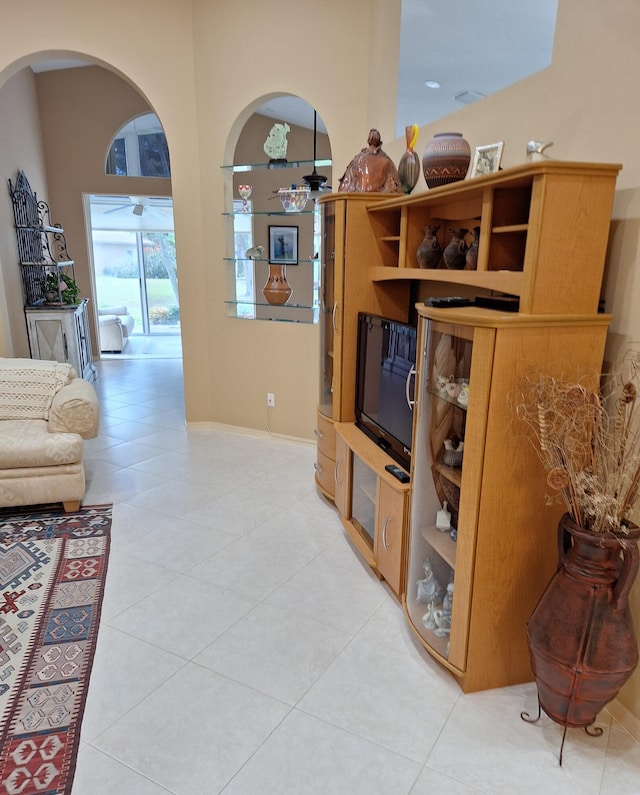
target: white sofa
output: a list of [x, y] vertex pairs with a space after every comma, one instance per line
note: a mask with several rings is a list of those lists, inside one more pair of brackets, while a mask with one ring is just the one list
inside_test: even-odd
[[99, 332], [101, 352], [110, 352], [119, 353], [123, 350], [134, 327], [134, 318], [129, 314], [126, 306], [114, 306], [110, 307], [103, 307], [98, 309]]
[[85, 476], [83, 458], [83, 440], [93, 438], [98, 434], [99, 406], [96, 392], [92, 384], [78, 377], [69, 363], [15, 358], [0, 358], [0, 508], [62, 502], [66, 511], [77, 510], [85, 493]]

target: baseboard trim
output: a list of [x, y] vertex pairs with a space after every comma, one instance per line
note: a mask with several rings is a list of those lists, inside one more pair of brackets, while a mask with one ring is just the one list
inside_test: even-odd
[[620, 703], [617, 698], [607, 705], [606, 709], [613, 718], [638, 742], [640, 742], [640, 719], [630, 712], [625, 706]]
[[204, 421], [200, 422], [186, 422], [187, 429], [216, 429], [236, 433], [264, 438], [277, 438], [278, 440], [287, 441], [310, 446], [315, 446], [317, 442], [313, 439], [309, 439], [244, 427], [215, 422]]

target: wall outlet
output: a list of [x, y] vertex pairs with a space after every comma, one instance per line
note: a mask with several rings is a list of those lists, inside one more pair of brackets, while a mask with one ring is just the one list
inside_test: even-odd
[[266, 403], [267, 407], [275, 407], [275, 397], [274, 393], [267, 393], [267, 399]]

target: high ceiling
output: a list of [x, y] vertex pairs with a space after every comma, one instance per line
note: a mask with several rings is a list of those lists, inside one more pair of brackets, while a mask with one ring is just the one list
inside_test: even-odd
[[[461, 102], [475, 101], [550, 65], [558, 0], [485, 0], [481, 3], [476, 0], [402, 0], [396, 124], [396, 138], [404, 137], [404, 127], [413, 123], [423, 126], [462, 107]], [[313, 111], [309, 104], [296, 97], [285, 96], [269, 100], [258, 112], [278, 120], [313, 128]], [[33, 64], [33, 71], [40, 71], [86, 65], [82, 62], [54, 60]], [[440, 88], [427, 88], [424, 81], [436, 81]], [[326, 132], [322, 120], [318, 116], [318, 132]]]
[[[414, 123], [423, 126], [462, 107], [461, 101], [469, 102], [490, 94], [548, 66], [551, 60], [558, 0], [537, 0], [533, 2], [522, 0], [469, 0], [402, 0], [396, 131], [396, 137], [404, 137], [404, 127]], [[424, 81], [434, 81], [440, 84], [440, 88], [427, 88]]]

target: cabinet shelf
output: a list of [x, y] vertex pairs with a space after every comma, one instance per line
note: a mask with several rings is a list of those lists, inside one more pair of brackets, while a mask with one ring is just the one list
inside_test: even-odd
[[459, 488], [461, 488], [462, 476], [462, 468], [459, 468], [448, 466], [442, 463], [436, 463], [434, 466], [438, 473], [440, 474], [452, 483]]
[[380, 282], [400, 280], [443, 282], [480, 288], [506, 294], [518, 296], [522, 296], [524, 279], [522, 272], [510, 271], [462, 271], [439, 269], [422, 269], [415, 267], [397, 267], [375, 266], [371, 269], [371, 277], [373, 282]]
[[[605, 258], [611, 209], [619, 165], [545, 161], [526, 164], [492, 174], [464, 180], [410, 196], [371, 200], [367, 206], [371, 224], [371, 232], [378, 245], [378, 257], [372, 262], [371, 277], [374, 282], [410, 280], [446, 283], [519, 297], [522, 314], [562, 313], [577, 314], [597, 312]], [[452, 227], [467, 228], [466, 242], [471, 243], [471, 229], [480, 227], [477, 270], [421, 269], [417, 267], [416, 254], [427, 226], [435, 226], [440, 248], [444, 251], [450, 240], [449, 231]], [[581, 256], [576, 256], [575, 244], [579, 239]]]
[[516, 224], [501, 226], [496, 226], [491, 229], [493, 234], [500, 234], [516, 232], [528, 232], [528, 224], [524, 223], [522, 224]]
[[428, 543], [443, 559], [451, 568], [455, 570], [456, 549], [456, 543], [451, 537], [449, 531], [442, 532], [436, 526], [431, 526], [422, 530], [422, 536]]

